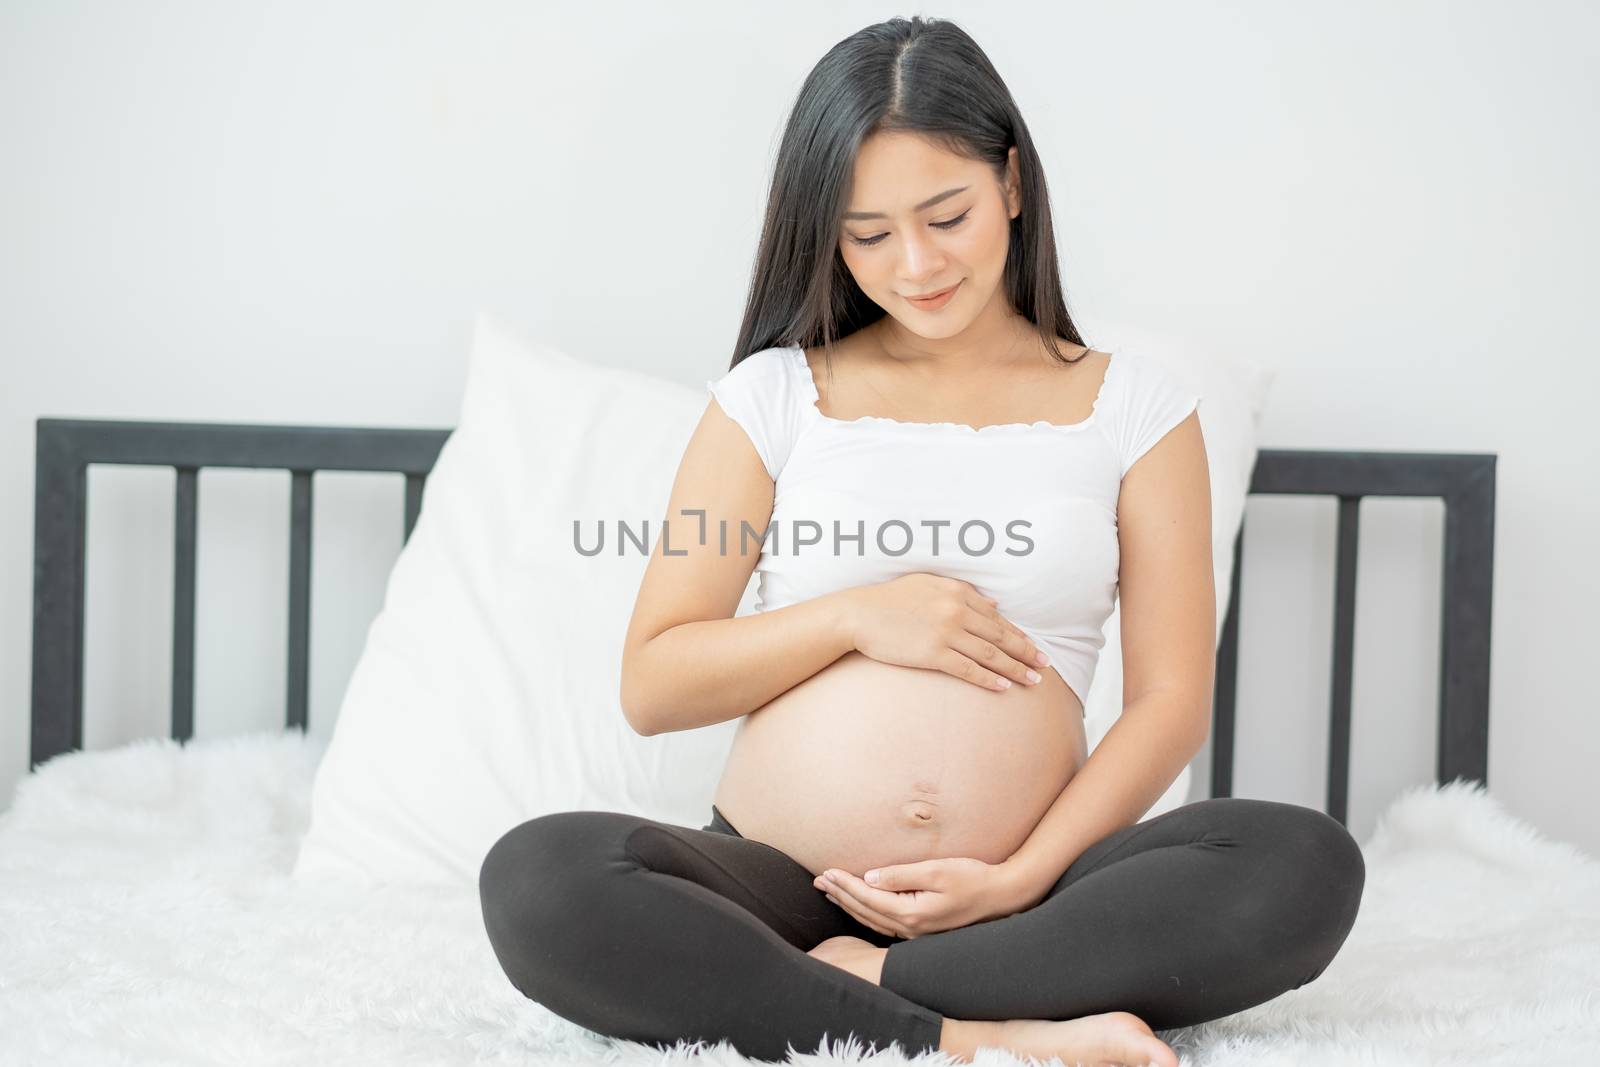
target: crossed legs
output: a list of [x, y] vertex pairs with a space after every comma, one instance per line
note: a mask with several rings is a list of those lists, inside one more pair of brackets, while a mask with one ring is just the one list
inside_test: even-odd
[[[910, 1056], [939, 1048], [943, 1020], [1073, 1019], [1102, 1012], [1131, 1011], [1154, 1029], [1169, 1029], [1230, 1015], [1310, 982], [1331, 962], [1354, 923], [1366, 874], [1358, 845], [1338, 821], [1314, 809], [1266, 800], [1219, 798], [1192, 803], [1108, 836], [1081, 855], [1036, 906], [1018, 914], [907, 940], [889, 937], [859, 923], [812, 886], [812, 873], [773, 846], [744, 838], [714, 810], [711, 823], [699, 830], [617, 812], [579, 811], [544, 815], [511, 828], [488, 850], [479, 877], [485, 926], [495, 955], [516, 989], [564, 1018], [607, 1036], [666, 1046], [685, 1040], [726, 1041], [751, 1059], [784, 1060], [790, 1050], [809, 1053], [849, 1034], [878, 1049], [897, 1042]], [[821, 941], [845, 934], [886, 949], [879, 985], [807, 954]]]

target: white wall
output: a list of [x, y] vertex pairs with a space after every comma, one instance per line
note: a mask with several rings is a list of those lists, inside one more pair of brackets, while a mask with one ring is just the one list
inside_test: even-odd
[[[725, 367], [744, 299], [769, 167], [787, 106], [810, 65], [836, 40], [895, 11], [880, 5], [674, 5], [99, 3], [0, 3], [0, 491], [9, 503], [0, 522], [0, 799], [27, 770], [34, 419], [44, 416], [450, 427], [456, 421], [471, 314], [480, 305], [597, 361], [642, 368], [695, 386]], [[1597, 233], [1593, 4], [1371, 3], [1318, 6], [1248, 4], [951, 4], [939, 11], [974, 33], [1013, 88], [1046, 160], [1072, 308], [1199, 340], [1278, 367], [1263, 446], [1499, 453], [1490, 775], [1492, 792], [1545, 831], [1600, 853], [1600, 718], [1593, 692], [1597, 571], [1596, 323], [1589, 311]], [[1261, 497], [1251, 502], [1236, 794], [1322, 805], [1333, 551], [1332, 502]], [[1441, 510], [1436, 501], [1370, 501], [1363, 515], [1351, 826], [1363, 838], [1396, 791], [1432, 776]], [[282, 725], [288, 474], [212, 471], [202, 473], [196, 735], [210, 737]], [[171, 598], [171, 471], [91, 469], [86, 748], [100, 749], [166, 730]], [[400, 542], [399, 476], [317, 476], [311, 725], [326, 734]]]

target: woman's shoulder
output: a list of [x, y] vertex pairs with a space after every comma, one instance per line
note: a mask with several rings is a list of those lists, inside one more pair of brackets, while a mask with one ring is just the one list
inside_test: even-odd
[[795, 350], [781, 345], [757, 350], [739, 359], [720, 378], [706, 381], [708, 390], [726, 414], [745, 429], [772, 478], [776, 480], [799, 433], [798, 403], [788, 362], [794, 359]]
[[796, 352], [792, 346], [771, 346], [754, 351], [737, 360], [723, 375], [724, 380], [753, 384], [759, 381], [780, 382], [788, 373]]
[[1101, 427], [1117, 449], [1123, 474], [1158, 440], [1199, 407], [1201, 396], [1159, 359], [1135, 347], [1118, 347], [1112, 351], [1100, 412]]

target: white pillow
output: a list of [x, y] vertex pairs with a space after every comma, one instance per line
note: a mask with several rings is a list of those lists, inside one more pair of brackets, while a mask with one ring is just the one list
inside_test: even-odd
[[[1242, 524], [1249, 485], [1258, 452], [1258, 429], [1275, 371], [1249, 360], [1203, 351], [1193, 344], [1143, 327], [1079, 314], [1073, 318], [1090, 347], [1114, 354], [1121, 348], [1137, 350], [1155, 361], [1202, 398], [1198, 407], [1207, 452], [1212, 496], [1213, 569], [1217, 604], [1216, 638], [1219, 642], [1231, 592], [1234, 541]], [[1120, 595], [1103, 629], [1105, 640], [1085, 702], [1085, 729], [1091, 753], [1120, 717], [1123, 705]], [[1188, 802], [1193, 770], [1188, 765], [1139, 821], [1147, 821]]]
[[[586, 363], [544, 344], [523, 340], [487, 313], [478, 315], [460, 419], [428, 479], [417, 523], [392, 572], [314, 780], [310, 821], [292, 876], [475, 885], [482, 857], [501, 834], [524, 819], [562, 810], [618, 810], [694, 827], [704, 823], [739, 720], [641, 738], [626, 724], [618, 698], [623, 637], [678, 464], [705, 404], [703, 391], [638, 372]], [[1205, 379], [1203, 413], [1216, 488], [1244, 482], [1243, 447], [1220, 447], [1226, 440], [1253, 442], [1253, 431], [1237, 426], [1244, 403], [1224, 398], [1239, 387], [1225, 376]], [[1120, 712], [1120, 630], [1113, 612], [1088, 706], [1095, 712], [1097, 691], [1110, 690], [1096, 723]], [[587, 557], [573, 547], [575, 520], [588, 546], [603, 526], [606, 551]], [[1243, 492], [1237, 505], [1218, 503], [1217, 527], [1237, 530]], [[643, 546], [616, 553], [619, 522], [635, 530]], [[750, 614], [755, 586], [753, 576], [736, 615]]]

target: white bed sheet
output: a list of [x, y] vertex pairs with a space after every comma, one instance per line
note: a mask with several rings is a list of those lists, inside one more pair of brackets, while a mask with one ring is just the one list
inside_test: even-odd
[[[55, 758], [21, 783], [12, 807], [0, 817], [0, 1064], [373, 1064], [750, 1062], [725, 1044], [671, 1053], [590, 1033], [524, 998], [504, 978], [485, 938], [473, 884], [456, 890], [310, 885], [289, 879], [323, 742], [292, 731], [177, 744], [164, 738]], [[1369, 873], [1361, 915], [1339, 956], [1316, 982], [1228, 1019], [1160, 1034], [1192, 1065], [1587, 1064], [1600, 1058], [1600, 863], [1571, 846], [1545, 839], [1485, 793], [1454, 785], [1415, 788], [1395, 800], [1364, 847]], [[841, 1041], [826, 1054], [794, 1057], [809, 1064], [858, 1060], [861, 1046]], [[874, 1062], [905, 1062], [895, 1049]], [[988, 1062], [1015, 1062], [986, 1051]]]

